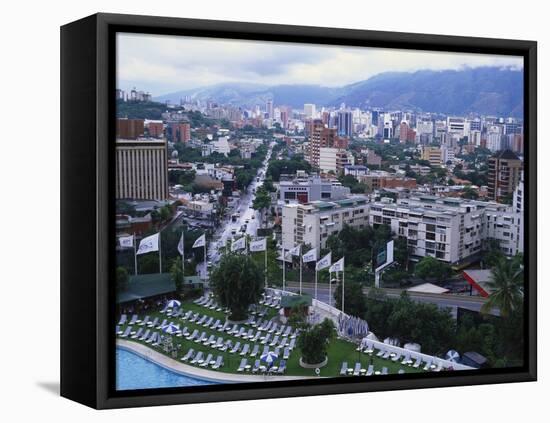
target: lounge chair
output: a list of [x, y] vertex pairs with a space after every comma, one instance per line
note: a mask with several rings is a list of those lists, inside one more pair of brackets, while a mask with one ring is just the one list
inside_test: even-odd
[[290, 338], [293, 339], [297, 338], [298, 334], [299, 334], [299, 330], [297, 329], [296, 329], [291, 333]]
[[211, 317], [207, 319], [203, 324], [204, 327], [209, 327], [212, 323], [214, 319], [212, 318], [214, 317]]
[[142, 322], [139, 323], [140, 326], [144, 326], [148, 324], [150, 320], [150, 317], [151, 316], [147, 315]]
[[289, 346], [288, 346], [291, 351], [295, 348], [296, 340], [295, 338], [290, 340]]
[[243, 327], [241, 327], [239, 331], [235, 335], [235, 337], [240, 337], [244, 334], [246, 329]]
[[115, 329], [115, 332], [117, 335], [122, 333], [122, 331], [118, 325], [117, 325]]
[[128, 326], [122, 335], [119, 335], [123, 338], [125, 338], [129, 336], [132, 330], [132, 326]]
[[214, 348], [221, 348], [223, 345], [223, 339], [222, 337], [218, 337], [216, 341], [212, 346]]
[[215, 330], [220, 325], [220, 321], [218, 318], [215, 322], [210, 325], [210, 328]]
[[162, 337], [160, 333], [157, 333], [157, 335], [156, 339], [152, 344], [152, 346], [158, 346], [160, 345], [162, 341]]
[[190, 333], [187, 326], [185, 326], [177, 336], [182, 337], [182, 336], [185, 337], [189, 336]]
[[212, 365], [212, 369], [214, 369], [216, 370], [223, 366], [223, 356], [219, 355], [218, 355], [214, 364]]
[[132, 334], [131, 339], [135, 339], [139, 338], [142, 334], [143, 332], [143, 328], [139, 328], [137, 332], [133, 335]]
[[277, 335], [282, 335], [286, 327], [286, 325], [280, 325], [276, 332], [274, 333]]
[[260, 365], [260, 360], [258, 359], [259, 360], [255, 360], [254, 365], [252, 368], [252, 372], [255, 373], [257, 373], [259, 371]]
[[219, 331], [224, 332], [227, 328], [229, 324], [227, 321], [222, 325], [222, 326], [218, 328]]
[[348, 366], [347, 362], [343, 362], [341, 368], [340, 372], [340, 376], [344, 376], [348, 374], [347, 373]]
[[417, 357], [417, 358], [414, 364], [413, 363], [413, 368], [419, 368], [419, 367], [421, 363], [421, 357]]
[[196, 343], [202, 343], [206, 338], [206, 332], [203, 331], [198, 339], [195, 340]]
[[359, 362], [355, 364], [353, 374], [355, 376], [359, 376], [360, 374], [361, 366], [361, 362], [360, 364]]
[[410, 364], [410, 357], [411, 357], [410, 353], [406, 353], [403, 360], [401, 362], [402, 365], [405, 365]]
[[239, 366], [237, 370], [239, 372], [243, 372], [245, 369], [246, 364], [247, 366], [247, 359], [245, 358], [244, 357], [241, 361]]
[[283, 359], [288, 360], [290, 356], [290, 350], [287, 346], [284, 350], [283, 357]]
[[167, 303], [162, 310], [159, 312], [162, 314], [166, 313], [166, 312], [169, 308]]
[[277, 329], [278, 325], [277, 323], [274, 323], [271, 328], [270, 328], [268, 332], [270, 333], [274, 333]]
[[391, 359], [393, 362], [397, 362], [401, 357], [402, 356], [401, 353], [396, 353], [394, 357]]
[[240, 342], [236, 342], [236, 343], [233, 347], [230, 352], [231, 353], [233, 354], [238, 352], [240, 348]]
[[240, 353], [241, 356], [246, 356], [244, 355], [248, 354], [248, 353], [250, 349], [250, 345], [249, 344], [245, 344]]
[[259, 350], [259, 346], [258, 345], [254, 345], [251, 354], [250, 352], [250, 357], [254, 357], [258, 354]]
[[212, 362], [213, 356], [211, 353], [209, 353], [206, 358], [203, 362], [198, 365], [201, 367], [207, 367], [210, 363], [211, 360]]
[[391, 353], [388, 349], [382, 356], [383, 359], [388, 359]]
[[198, 335], [198, 331], [199, 330], [195, 329], [192, 334], [186, 337], [187, 340], [191, 341], [195, 339]]
[[199, 325], [203, 325], [207, 318], [207, 315], [203, 315], [198, 321], [197, 324]]
[[124, 325], [127, 321], [127, 316], [126, 314], [122, 314], [118, 323], [118, 325]]
[[167, 319], [164, 319], [162, 323], [161, 324], [156, 326], [156, 329], [160, 329], [164, 328], [167, 324], [168, 323]]
[[269, 345], [273, 347], [273, 346], [277, 345], [277, 344], [279, 340], [279, 336], [277, 334], [272, 340], [270, 344]]
[[284, 348], [287, 344], [287, 338], [282, 338], [279, 342], [278, 346], [281, 348]]
[[143, 335], [141, 336], [139, 340], [142, 341], [146, 340], [148, 337], [150, 333], [150, 329], [147, 329]]
[[234, 335], [235, 335], [239, 332], [239, 328], [238, 325], [234, 324], [232, 328], [229, 332], [229, 334]]
[[150, 336], [144, 341], [148, 344], [152, 343], [156, 338], [158, 334], [157, 332], [154, 332], [150, 334]]
[[383, 375], [387, 375], [388, 373], [388, 369], [387, 367], [383, 367], [381, 373]]
[[373, 375], [374, 371], [374, 367], [371, 363], [371, 365], [369, 365], [366, 373], [366, 376], [370, 376]]
[[255, 342], [259, 340], [261, 336], [261, 332], [259, 331], [257, 331], [254, 337], [252, 337], [251, 341]]
[[443, 367], [443, 363], [440, 361], [437, 365], [437, 366], [434, 370], [435, 372], [439, 372], [441, 371]]
[[188, 361], [193, 357], [194, 353], [194, 349], [192, 348], [190, 349], [189, 349], [185, 356], [181, 358], [181, 361], [186, 362]]
[[279, 364], [279, 366], [277, 370], [277, 373], [282, 374], [284, 374], [286, 370], [286, 362], [285, 360], [281, 360]]
[[251, 339], [253, 336], [253, 329], [249, 329], [247, 333], [242, 336], [245, 339]]
[[189, 310], [180, 318], [183, 320], [187, 320], [191, 317], [192, 313], [192, 312], [193, 311]]
[[152, 328], [156, 326], [159, 320], [158, 316], [157, 318], [156, 316], [152, 322], [151, 321], [147, 323], [147, 326], [150, 328]]
[[432, 359], [428, 359], [426, 362], [426, 364], [423, 369], [425, 371], [426, 371], [430, 370], [432, 363]]
[[384, 349], [380, 349], [378, 353], [375, 355], [378, 357], [382, 357], [385, 353], [386, 351]]
[[207, 346], [215, 343], [215, 336], [213, 335], [211, 335], [208, 339], [203, 341], [203, 345]]
[[283, 336], [287, 337], [290, 336], [292, 330], [291, 326], [287, 326], [283, 334]]
[[267, 344], [269, 340], [271, 335], [268, 333], [263, 339], [261, 342], [261, 344]]
[[231, 346], [232, 345], [232, 341], [230, 340], [226, 340], [224, 344], [220, 349], [220, 351], [224, 352], [228, 350]]
[[202, 351], [199, 351], [190, 363], [192, 364], [196, 364], [202, 359], [204, 355]]

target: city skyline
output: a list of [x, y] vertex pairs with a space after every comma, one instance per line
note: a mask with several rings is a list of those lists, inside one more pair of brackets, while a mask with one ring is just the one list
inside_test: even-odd
[[325, 46], [289, 43], [169, 36], [120, 33], [117, 37], [117, 87], [126, 90], [138, 86], [156, 97], [182, 90], [189, 90], [227, 83], [252, 84], [268, 86], [290, 84], [319, 85], [327, 87], [339, 87], [368, 79], [373, 76], [387, 72], [413, 72], [423, 70], [458, 70], [491, 66], [523, 71], [523, 61], [522, 57], [478, 54], [418, 51], [360, 47]]

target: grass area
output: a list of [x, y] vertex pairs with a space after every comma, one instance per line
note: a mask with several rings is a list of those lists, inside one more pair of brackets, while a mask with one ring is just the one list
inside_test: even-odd
[[[333, 339], [330, 343], [327, 353], [328, 357], [328, 364], [321, 369], [321, 376], [330, 377], [339, 376], [342, 362], [346, 361], [349, 367], [353, 367], [356, 362], [360, 362], [362, 368], [367, 368], [369, 364], [373, 364], [376, 371], [388, 367], [388, 373], [396, 373], [402, 368], [406, 373], [419, 372], [423, 371], [402, 365], [398, 362], [394, 362], [371, 355], [356, 351], [356, 345], [343, 339]], [[145, 345], [163, 354], [175, 358], [178, 362], [192, 347], [195, 351], [202, 351], [205, 355], [212, 354], [214, 361], [220, 354], [223, 358], [225, 364], [219, 371], [229, 373], [235, 373], [243, 357], [238, 353], [233, 354], [190, 341], [184, 337], [172, 336], [173, 344], [177, 349], [177, 356], [173, 357], [172, 353], [165, 352], [162, 346], [153, 346], [137, 339], [123, 338], [127, 340]], [[207, 338], [214, 334], [216, 340], [220, 335], [225, 341], [231, 339], [233, 343], [240, 342], [242, 346], [249, 343], [251, 352], [255, 343], [235, 337], [231, 335], [214, 330], [205, 328], [201, 325], [168, 317], [158, 311], [147, 313], [153, 321], [154, 317], [159, 317], [159, 325], [164, 319], [177, 323], [182, 329], [186, 326], [191, 334], [196, 328], [200, 333], [206, 332]], [[299, 359], [301, 355], [299, 348], [295, 348], [290, 354], [285, 375], [300, 376], [315, 376], [314, 369], [304, 369], [299, 364]], [[208, 309], [190, 302], [186, 302], [181, 305], [185, 311], [189, 310], [210, 316], [224, 322], [226, 317], [225, 313]], [[249, 365], [253, 365], [255, 360], [259, 358], [264, 346], [256, 341], [260, 348], [260, 353], [255, 357], [246, 356]], [[272, 318], [278, 312], [274, 309], [268, 308], [269, 313], [265, 318]], [[245, 326], [246, 330], [251, 329], [256, 333], [256, 328]], [[125, 330], [127, 326], [122, 324], [121, 330]], [[134, 326], [134, 331], [139, 328], [144, 326]], [[161, 332], [157, 328], [150, 332]], [[142, 320], [145, 316], [139, 316]]]

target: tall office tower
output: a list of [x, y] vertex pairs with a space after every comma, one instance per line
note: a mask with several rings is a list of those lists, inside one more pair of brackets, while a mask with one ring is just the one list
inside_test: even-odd
[[273, 99], [268, 99], [266, 103], [266, 110], [268, 117], [268, 118], [272, 119], [274, 117], [273, 108]]
[[408, 123], [404, 121], [400, 123], [399, 131], [400, 129], [399, 136], [400, 143], [404, 143], [407, 142], [408, 138], [408, 134], [409, 128]]
[[353, 117], [351, 111], [344, 110], [340, 110], [338, 113], [338, 135], [349, 137], [351, 137], [353, 132]]
[[117, 139], [116, 144], [116, 185], [115, 194], [117, 199], [154, 199], [159, 200], [168, 198], [167, 169], [167, 143], [163, 140], [140, 140], [136, 141]]
[[280, 113], [280, 118], [283, 129], [288, 129], [288, 124], [289, 116], [288, 109], [286, 108], [281, 108]]
[[311, 130], [309, 138], [309, 149], [308, 160], [313, 167], [319, 169], [320, 151], [321, 148], [325, 148], [346, 149], [348, 146], [348, 139], [338, 136], [336, 128], [326, 128], [321, 119], [314, 119], [311, 124]]
[[448, 117], [447, 120], [447, 131], [450, 133], [458, 134], [460, 136], [464, 136], [466, 133], [466, 122], [464, 118], [462, 117]]
[[136, 139], [144, 135], [144, 119], [124, 119], [118, 118], [117, 123], [116, 132], [117, 138], [128, 139]]
[[315, 104], [311, 104], [307, 103], [308, 104], [304, 104], [304, 112], [306, 116], [307, 117], [311, 118], [315, 118], [316, 116], [316, 108]]
[[327, 126], [328, 128], [330, 125], [330, 112], [326, 111], [323, 111], [321, 118], [322, 118], [323, 124]]
[[516, 154], [510, 150], [502, 150], [488, 159], [488, 192], [489, 198], [500, 203], [504, 200], [510, 199], [520, 180], [521, 173], [523, 168], [523, 164]]

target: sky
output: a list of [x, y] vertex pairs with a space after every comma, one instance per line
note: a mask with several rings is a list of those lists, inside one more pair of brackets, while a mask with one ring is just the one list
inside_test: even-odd
[[237, 82], [269, 85], [286, 84], [312, 84], [335, 87], [363, 80], [380, 73], [391, 71], [404, 71], [461, 69], [467, 67], [493, 66], [508, 67], [520, 70], [523, 66], [522, 57], [473, 54], [450, 53], [358, 47], [326, 46], [290, 43], [221, 39], [175, 36], [119, 33], [117, 37], [117, 87], [126, 90], [135, 89], [149, 92], [155, 96], [222, 83]]

